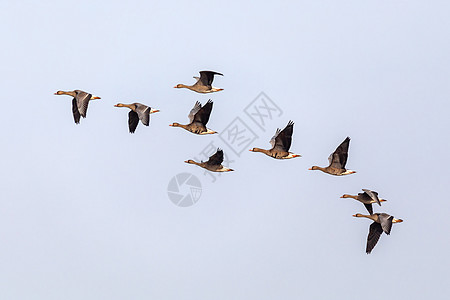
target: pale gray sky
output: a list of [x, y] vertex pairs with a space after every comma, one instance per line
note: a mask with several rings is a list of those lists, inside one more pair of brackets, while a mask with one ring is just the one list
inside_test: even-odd
[[[393, 298], [398, 299], [445, 299], [450, 291], [448, 286], [450, 207], [446, 187], [449, 183], [447, 160], [449, 151], [450, 5], [447, 1], [288, 1], [276, 2], [206, 1], [161, 2], [136, 1], [0, 1], [3, 108], [0, 113], [3, 144], [1, 149], [0, 264], [0, 299], [361, 299]], [[212, 141], [231, 156], [232, 152], [218, 136], [196, 136], [181, 129], [167, 126], [173, 122], [183, 123], [196, 100], [206, 102], [210, 97], [215, 105], [208, 126], [220, 132], [236, 117], [241, 117], [259, 137], [250, 147], [267, 147], [276, 127], [284, 127], [290, 118], [295, 122], [292, 151], [304, 157], [281, 162], [247, 150], [230, 166], [237, 171], [223, 175], [213, 184], [200, 168], [182, 162], [197, 155]], [[383, 235], [371, 255], [365, 255], [365, 244], [370, 220], [352, 218], [352, 213], [365, 213], [365, 208], [354, 200], [338, 198], [345, 193], [355, 194], [362, 188], [374, 189], [389, 201], [374, 210], [391, 214], [406, 222], [394, 225], [390, 236]], [[202, 181], [202, 197], [193, 207], [179, 208], [167, 197], [167, 186], [171, 178], [181, 172], [190, 172]], [[347, 167], [359, 172], [344, 178], [306, 170], [313, 165], [327, 165], [327, 157], [346, 136], [352, 137]], [[243, 110], [262, 91], [280, 107], [284, 114], [271, 120], [265, 133], [249, 120]], [[152, 116], [150, 128], [139, 125], [135, 135], [128, 134], [126, 110], [112, 107], [118, 102], [142, 102], [162, 111]], [[87, 117], [78, 126], [73, 123], [70, 97], [53, 95], [57, 90], [83, 89], [103, 98], [90, 104]], [[213, 82], [225, 90], [208, 96], [172, 88], [177, 83], [192, 83], [199, 70], [212, 70], [224, 73]]]

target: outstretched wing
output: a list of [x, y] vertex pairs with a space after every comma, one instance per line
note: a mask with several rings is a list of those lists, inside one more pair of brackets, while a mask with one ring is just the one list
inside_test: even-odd
[[348, 136], [336, 149], [330, 156], [329, 158], [330, 166], [336, 168], [341, 169], [345, 169], [346, 164], [348, 155], [348, 151], [350, 139]]
[[208, 161], [207, 162], [208, 165], [216, 165], [218, 166], [222, 164], [223, 160], [223, 150], [219, 149], [218, 149], [216, 153], [210, 157]]
[[150, 107], [143, 104], [137, 103], [135, 103], [136, 109], [135, 109], [138, 116], [141, 121], [145, 126], [149, 126], [150, 118], [150, 113], [151, 109]]
[[279, 129], [278, 127], [275, 133], [275, 134], [270, 141], [270, 143], [272, 146], [272, 148], [275, 147], [276, 143], [276, 139], [279, 134], [281, 131], [280, 127]]
[[88, 106], [90, 100], [92, 96], [92, 95], [83, 91], [77, 90], [76, 89], [76, 94], [75, 98], [77, 103], [78, 110], [81, 116], [84, 118], [86, 117]]
[[278, 133], [274, 138], [274, 143], [273, 147], [288, 152], [290, 148], [292, 140], [293, 127], [294, 123], [294, 122], [290, 120], [285, 128], [281, 131], [277, 128], [277, 133]]
[[214, 75], [219, 75], [223, 76], [223, 74], [217, 72], [209, 71], [200, 71], [200, 77], [196, 84], [201, 84], [208, 87], [211, 87], [214, 77]]
[[72, 103], [72, 110], [75, 123], [78, 124], [80, 123], [80, 113], [78, 109], [77, 102], [76, 98], [73, 98]]
[[380, 201], [378, 197], [378, 193], [377, 192], [366, 189], [362, 189], [364, 192], [366, 194], [377, 203], [381, 206], [381, 205]]
[[201, 122], [204, 126], [205, 124], [205, 127], [209, 120], [213, 105], [213, 103], [211, 100], [207, 100], [209, 101], [204, 105], [198, 111], [194, 116], [194, 121]]
[[394, 217], [389, 215], [385, 213], [380, 213], [378, 217], [379, 217], [379, 221], [384, 232], [388, 235], [389, 235], [392, 227], [392, 222], [394, 218]]
[[191, 110], [188, 116], [190, 121], [191, 124], [194, 120], [195, 116], [197, 113], [202, 107], [200, 102], [198, 100], [194, 105], [194, 106]]
[[364, 204], [364, 206], [365, 206], [367, 210], [370, 214], [371, 216], [373, 213], [373, 211], [372, 204]]
[[131, 109], [128, 115], [129, 116], [128, 120], [129, 128], [130, 133], [134, 133], [137, 127], [139, 122], [139, 118], [138, 113], [132, 110]]
[[369, 233], [367, 238], [366, 253], [369, 255], [377, 243], [380, 237], [383, 232], [383, 230], [380, 224], [376, 222], [374, 222], [370, 225], [369, 229]]

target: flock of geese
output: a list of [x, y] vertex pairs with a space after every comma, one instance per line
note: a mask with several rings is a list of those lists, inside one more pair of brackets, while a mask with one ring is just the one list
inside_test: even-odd
[[[366, 215], [358, 213], [352, 216], [368, 218], [373, 221], [369, 228], [366, 247], [366, 254], [371, 253], [383, 232], [389, 236], [393, 223], [403, 222], [386, 213], [373, 213], [372, 204], [376, 203], [381, 206], [381, 202], [387, 201], [378, 197], [378, 193], [364, 188], [362, 193], [355, 195], [344, 194], [341, 198], [352, 198], [364, 204], [370, 215]], [[263, 153], [268, 156], [277, 159], [290, 159], [302, 156], [289, 151], [291, 146], [294, 122], [290, 120], [283, 130], [278, 128], [271, 141], [272, 149], [253, 148], [249, 151]], [[213, 106], [213, 101], [209, 100], [203, 105], [197, 101], [188, 116], [190, 123], [186, 124], [172, 123], [171, 127], [180, 127], [192, 133], [200, 135], [213, 134], [218, 133], [207, 126]], [[329, 157], [329, 165], [325, 167], [313, 166], [308, 170], [319, 170], [325, 173], [336, 176], [342, 176], [357, 173], [346, 169], [350, 139], [348, 136]], [[151, 113], [159, 112], [159, 110], [140, 103], [127, 104], [119, 103], [114, 107], [125, 107], [130, 109], [128, 116], [128, 124], [130, 133], [134, 133], [140, 121], [144, 126], [149, 126]], [[72, 91], [58, 91], [54, 95], [68, 95], [72, 97], [72, 110], [74, 121], [77, 125], [80, 121], [80, 117], [86, 118], [89, 101], [101, 98], [80, 90]], [[211, 86], [215, 75], [224, 76], [220, 73], [211, 71], [200, 71], [200, 77], [194, 77], [197, 81], [192, 85], [177, 84], [174, 88], [185, 88], [200, 93], [211, 93], [224, 90]], [[228, 172], [234, 170], [222, 165], [224, 159], [223, 150], [217, 149], [216, 153], [211, 156], [208, 160], [199, 162], [188, 160], [184, 163], [194, 164], [212, 172]]]

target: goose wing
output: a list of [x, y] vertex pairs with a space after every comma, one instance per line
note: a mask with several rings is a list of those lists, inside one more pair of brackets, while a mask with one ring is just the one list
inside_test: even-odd
[[131, 109], [128, 115], [129, 116], [128, 121], [129, 129], [130, 133], [134, 133], [137, 127], [139, 122], [139, 118], [138, 113], [132, 110]]
[[195, 116], [197, 113], [202, 107], [200, 102], [198, 100], [194, 105], [194, 106], [191, 110], [188, 116], [190, 121], [191, 124], [194, 120]]
[[272, 139], [271, 142], [273, 148], [278, 148], [284, 151], [288, 152], [290, 148], [292, 140], [293, 127], [294, 123], [293, 121], [289, 121], [287, 125], [283, 130], [277, 129], [276, 134]]
[[209, 120], [213, 105], [213, 103], [211, 100], [207, 100], [209, 101], [204, 105], [195, 113], [194, 118], [194, 122], [201, 122], [204, 126], [205, 124], [205, 127]]
[[217, 72], [209, 71], [200, 71], [200, 77], [198, 81], [197, 81], [195, 85], [201, 85], [206, 86], [209, 88], [211, 88], [214, 77], [214, 75], [219, 75], [223, 76], [223, 74]]
[[135, 103], [136, 110], [135, 108], [135, 110], [138, 116], [141, 121], [145, 126], [149, 126], [150, 118], [150, 114], [151, 108], [148, 106], [143, 104], [137, 103]]
[[210, 157], [208, 161], [206, 163], [209, 165], [216, 165], [218, 166], [222, 164], [223, 160], [223, 150], [219, 149], [218, 149], [216, 153]]
[[381, 203], [378, 197], [378, 193], [377, 192], [366, 189], [362, 189], [367, 196], [368, 196], [381, 206]]
[[388, 235], [389, 235], [392, 227], [392, 222], [394, 218], [394, 217], [389, 215], [385, 213], [381, 213], [378, 215], [379, 221], [384, 232]]
[[76, 94], [75, 98], [77, 103], [78, 110], [80, 114], [84, 119], [86, 116], [87, 111], [89, 102], [92, 96], [92, 95], [83, 91], [77, 90], [75, 90]]
[[346, 164], [348, 156], [348, 151], [350, 139], [348, 136], [336, 149], [329, 157], [330, 166], [336, 168], [341, 169], [345, 169]]
[[364, 206], [365, 206], [367, 210], [370, 214], [371, 216], [373, 213], [373, 211], [372, 204], [368, 203], [370, 204], [365, 204], [364, 202]]
[[383, 231], [381, 224], [377, 223], [378, 222], [374, 222], [370, 225], [369, 229], [369, 233], [367, 238], [366, 253], [369, 255], [377, 243]]
[[78, 109], [77, 102], [76, 98], [73, 98], [72, 103], [72, 107], [73, 117], [76, 124], [79, 124], [80, 122], [80, 113]]

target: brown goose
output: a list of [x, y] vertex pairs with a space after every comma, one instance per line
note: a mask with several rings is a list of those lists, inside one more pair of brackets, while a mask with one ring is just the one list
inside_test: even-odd
[[184, 163], [194, 164], [213, 172], [226, 172], [233, 171], [235, 170], [222, 166], [223, 158], [223, 150], [217, 148], [217, 152], [209, 158], [209, 160], [205, 162], [196, 162], [192, 160], [188, 160]]
[[113, 106], [118, 107], [126, 107], [130, 109], [128, 120], [129, 130], [130, 133], [134, 133], [140, 120], [145, 126], [149, 126], [150, 118], [150, 114], [155, 113], [160, 111], [152, 108], [143, 104], [139, 103], [125, 104], [119, 103]]
[[209, 99], [208, 102], [203, 106], [197, 101], [191, 111], [189, 115], [190, 123], [185, 125], [177, 123], [170, 124], [169, 126], [176, 127], [180, 127], [193, 133], [201, 135], [209, 134], [213, 134], [217, 133], [217, 132], [207, 128], [206, 125], [208, 123], [213, 106], [213, 102]]
[[373, 214], [372, 203], [378, 203], [381, 207], [381, 202], [385, 202], [387, 200], [378, 198], [378, 194], [377, 192], [366, 189], [361, 189], [365, 192], [361, 193], [358, 193], [358, 195], [351, 195], [345, 194], [340, 198], [352, 198], [359, 201], [364, 204], [364, 205], [368, 211], [371, 215]]
[[74, 120], [76, 124], [79, 124], [80, 120], [80, 116], [81, 116], [86, 119], [86, 115], [88, 106], [90, 100], [101, 99], [100, 97], [92, 96], [93, 95], [80, 90], [75, 90], [73, 91], [58, 91], [53, 94], [58, 95], [68, 95], [73, 97], [72, 104], [72, 109]]
[[289, 121], [286, 127], [282, 130], [279, 128], [277, 129], [275, 134], [272, 138], [270, 142], [273, 148], [266, 150], [267, 149], [254, 148], [249, 151], [256, 152], [261, 152], [267, 155], [276, 159], [288, 159], [297, 157], [301, 157], [301, 155], [295, 154], [289, 151], [291, 145], [292, 139], [293, 127], [294, 123], [293, 121]]
[[325, 167], [313, 166], [308, 170], [320, 170], [326, 173], [333, 175], [339, 176], [351, 174], [356, 173], [356, 171], [348, 170], [344, 168], [346, 164], [348, 156], [348, 151], [350, 139], [348, 136], [336, 149], [329, 157], [329, 166]]
[[214, 75], [219, 75], [223, 76], [223, 74], [217, 72], [209, 71], [200, 71], [200, 77], [193, 77], [198, 80], [197, 81], [194, 85], [190, 86], [182, 84], [178, 84], [173, 88], [186, 88], [199, 93], [209, 93], [221, 91], [224, 89], [212, 87], [212, 83], [214, 78]]
[[355, 217], [365, 217], [370, 219], [374, 221], [369, 228], [369, 233], [367, 238], [366, 253], [369, 255], [377, 243], [383, 231], [389, 236], [391, 229], [393, 223], [399, 223], [404, 221], [401, 219], [397, 219], [390, 215], [385, 213], [377, 213], [369, 215], [363, 215], [358, 213], [352, 216]]

